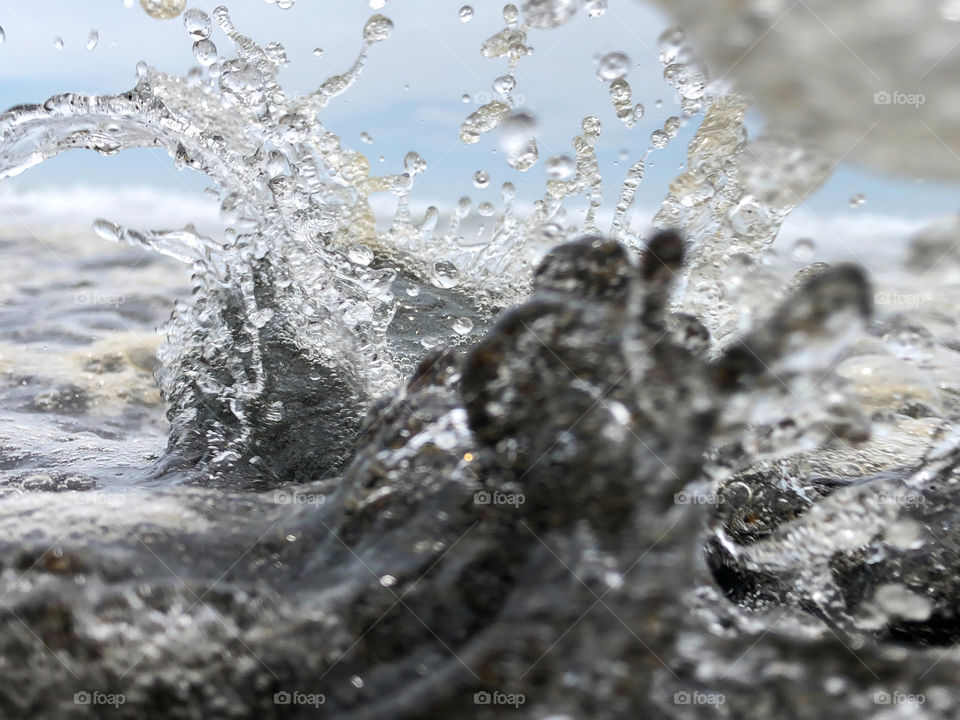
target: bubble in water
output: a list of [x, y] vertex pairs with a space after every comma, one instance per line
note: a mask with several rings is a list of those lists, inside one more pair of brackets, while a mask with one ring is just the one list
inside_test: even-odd
[[370, 265], [374, 258], [374, 253], [372, 249], [365, 245], [361, 244], [357, 244], [350, 247], [347, 252], [347, 255], [351, 262], [364, 266]]
[[364, 27], [363, 33], [364, 39], [368, 44], [371, 44], [383, 41], [389, 38], [393, 29], [393, 22], [384, 15], [376, 14], [369, 19]]
[[207, 39], [194, 42], [193, 51], [196, 59], [201, 65], [209, 67], [217, 61], [217, 49], [215, 44]]
[[186, 6], [188, 0], [141, 0], [141, 6], [146, 13], [154, 18], [163, 20], [175, 18], [182, 13]]
[[586, 0], [583, 5], [588, 17], [592, 19], [598, 18], [605, 14], [608, 8], [607, 0]]
[[809, 262], [813, 259], [815, 251], [815, 244], [813, 240], [806, 238], [799, 238], [793, 245], [791, 251], [791, 256], [794, 261], [805, 263]]
[[459, 284], [458, 270], [453, 264], [447, 261], [437, 261], [434, 265], [431, 281], [434, 286], [443, 289], [451, 289], [455, 287]]
[[54, 40], [54, 46], [57, 51], [62, 50], [64, 46], [64, 42], [62, 38], [57, 36]]
[[527, 0], [523, 6], [523, 11], [526, 22], [533, 28], [557, 28], [571, 20], [577, 11], [577, 0]]
[[467, 317], [459, 317], [454, 320], [452, 324], [452, 328], [458, 335], [465, 336], [469, 334], [473, 329], [473, 321]]
[[669, 143], [670, 138], [668, 134], [662, 130], [659, 129], [652, 132], [651, 137], [651, 144], [654, 148], [659, 149], [666, 148]]
[[212, 24], [209, 15], [200, 9], [194, 8], [190, 8], [184, 15], [184, 25], [191, 38], [196, 41], [206, 39], [210, 37], [212, 30]]
[[465, 23], [470, 21], [473, 17], [474, 13], [474, 8], [468, 5], [460, 7], [459, 14], [460, 21]]
[[597, 75], [598, 79], [607, 82], [613, 81], [623, 77], [629, 72], [630, 66], [630, 61], [628, 56], [621, 52], [611, 52], [601, 58], [598, 66]]
[[567, 155], [562, 155], [549, 158], [546, 162], [544, 166], [545, 173], [550, 180], [566, 180], [574, 174], [575, 170], [575, 163], [573, 159]]
[[473, 181], [474, 186], [480, 189], [488, 187], [491, 179], [489, 173], [480, 169], [474, 174]]
[[528, 113], [519, 112], [511, 115], [503, 121], [500, 136], [500, 146], [504, 153], [508, 164], [515, 169], [524, 172], [530, 169], [537, 161], [539, 157], [535, 138], [536, 128], [536, 119]]
[[866, 204], [866, 199], [865, 195], [861, 193], [857, 193], [851, 197], [849, 201], [850, 207], [856, 209], [861, 207]]

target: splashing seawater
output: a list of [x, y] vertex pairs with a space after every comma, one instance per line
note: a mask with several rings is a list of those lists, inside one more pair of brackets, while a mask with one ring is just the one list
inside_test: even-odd
[[[279, 83], [285, 48], [242, 35], [223, 6], [208, 14], [183, 2], [141, 0], [142, 9], [157, 20], [180, 17], [198, 65], [182, 79], [142, 65], [135, 89], [115, 96], [61, 95], [0, 114], [0, 177], [12, 177], [68, 149], [87, 148], [109, 156], [134, 147], [156, 147], [213, 181], [227, 231], [213, 238], [189, 226], [153, 231], [95, 219], [96, 235], [189, 265], [195, 289], [165, 325], [156, 380], [170, 411], [169, 447], [157, 466], [117, 494], [117, 480], [60, 473], [4, 476], [0, 578], [13, 621], [0, 626], [7, 664], [0, 704], [11, 715], [87, 717], [95, 692], [125, 699], [114, 708], [129, 717], [296, 717], [301, 703], [342, 718], [498, 717], [508, 697], [518, 718], [699, 717], [722, 706], [731, 717], [770, 718], [786, 705], [798, 717], [856, 717], [874, 710], [877, 693], [922, 695], [929, 717], [946, 717], [960, 656], [923, 650], [957, 641], [955, 562], [948, 548], [931, 549], [936, 532], [954, 535], [957, 393], [939, 393], [956, 364], [953, 322], [932, 311], [923, 315], [936, 334], [904, 312], [871, 324], [871, 288], [858, 268], [809, 263], [819, 246], [810, 241], [795, 244], [796, 276], [784, 283], [762, 262], [791, 211], [828, 178], [834, 164], [800, 136], [776, 130], [748, 139], [746, 96], [713, 82], [683, 30], [671, 27], [659, 40], [663, 76], [681, 104], [631, 163], [606, 217], [599, 159], [601, 120], [585, 114], [570, 151], [542, 160], [546, 192], [523, 214], [512, 183], [502, 184], [500, 206], [461, 197], [443, 225], [437, 206], [414, 218], [410, 203], [427, 163], [412, 151], [395, 174], [374, 175], [370, 161], [322, 123], [327, 104], [357, 83], [374, 46], [391, 38], [393, 21], [378, 12], [363, 25], [355, 62], [307, 95], [293, 96]], [[540, 164], [537, 115], [514, 98], [532, 36], [610, 14], [605, 0], [530, 0], [502, 8], [504, 27], [482, 43], [481, 56], [507, 64], [491, 83], [497, 97], [464, 118], [458, 134], [466, 145], [497, 132], [506, 165], [525, 172]], [[649, 160], [702, 112], [702, 119], [646, 239], [634, 230], [630, 215]], [[635, 128], [645, 113], [629, 85], [630, 55], [616, 50], [601, 57], [597, 71], [625, 128]], [[917, 241], [913, 263], [951, 243], [952, 224]], [[393, 217], [376, 217], [370, 197], [388, 192], [397, 200]], [[87, 363], [92, 372], [111, 373], [124, 363], [108, 354]], [[44, 408], [68, 413], [79, 394], [46, 398]], [[499, 169], [488, 165], [472, 174], [475, 188], [489, 188]], [[472, 212], [491, 229], [463, 239]], [[587, 203], [582, 224], [570, 221], [575, 200]]]

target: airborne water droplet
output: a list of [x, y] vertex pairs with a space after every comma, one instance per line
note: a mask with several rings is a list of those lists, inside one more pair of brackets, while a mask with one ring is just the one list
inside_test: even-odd
[[193, 40], [197, 41], [206, 39], [210, 37], [212, 30], [212, 23], [210, 17], [203, 11], [196, 8], [192, 8], [184, 14], [184, 25], [188, 33]]
[[623, 77], [629, 72], [630, 66], [630, 61], [628, 56], [621, 52], [612, 52], [602, 57], [598, 65], [597, 78], [603, 81], [610, 82]]
[[548, 159], [544, 165], [545, 173], [549, 179], [556, 180], [565, 180], [573, 175], [575, 168], [575, 163], [572, 158], [566, 155], [560, 155]]
[[857, 193], [851, 197], [849, 201], [850, 207], [856, 209], [861, 207], [866, 204], [866, 196], [861, 193]]
[[217, 61], [217, 49], [215, 44], [211, 40], [204, 39], [194, 43], [193, 50], [196, 59], [201, 65], [209, 67]]
[[467, 23], [473, 18], [474, 10], [470, 5], [466, 5], [461, 7], [459, 11], [459, 17], [462, 22]]
[[389, 38], [392, 32], [393, 26], [393, 22], [384, 15], [376, 14], [369, 19], [364, 27], [363, 33], [364, 39], [368, 44], [371, 44], [383, 41]]
[[584, 9], [586, 12], [588, 17], [592, 19], [598, 18], [605, 14], [608, 8], [607, 0], [586, 0], [584, 3]]
[[361, 244], [356, 244], [349, 248], [347, 253], [350, 260], [358, 265], [367, 266], [374, 260], [374, 252], [368, 246]]
[[651, 143], [654, 148], [659, 149], [666, 148], [669, 143], [669, 135], [662, 130], [659, 129], [652, 132], [651, 137]]
[[447, 261], [437, 261], [434, 266], [434, 270], [431, 281], [434, 286], [443, 289], [451, 289], [455, 287], [459, 284], [458, 272], [456, 266]]
[[175, 18], [185, 9], [187, 0], [141, 0], [141, 6], [146, 13], [154, 18], [163, 20]]
[[815, 244], [811, 239], [801, 238], [796, 241], [792, 246], [791, 255], [792, 259], [797, 262], [807, 263], [814, 258]]
[[94, 29], [90, 31], [86, 45], [86, 50], [91, 51], [95, 49], [99, 41], [99, 35], [98, 31]]
[[54, 46], [57, 51], [62, 50], [64, 46], [64, 42], [62, 38], [57, 36], [54, 40]]
[[490, 175], [486, 171], [480, 170], [474, 174], [473, 182], [474, 186], [480, 189], [483, 189], [489, 186], [490, 180]]

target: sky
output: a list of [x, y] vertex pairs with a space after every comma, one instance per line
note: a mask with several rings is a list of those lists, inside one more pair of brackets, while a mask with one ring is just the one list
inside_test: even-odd
[[[465, 194], [476, 202], [497, 199], [500, 182], [515, 182], [520, 198], [540, 197], [544, 188], [543, 161], [525, 174], [511, 170], [497, 151], [495, 134], [470, 147], [457, 141], [458, 124], [490, 93], [491, 80], [505, 71], [505, 62], [481, 57], [482, 40], [502, 28], [501, 2], [474, 0], [474, 19], [464, 24], [458, 16], [463, 0], [389, 0], [383, 11], [396, 25], [391, 39], [372, 47], [365, 71], [356, 86], [332, 103], [322, 120], [351, 146], [366, 153], [382, 174], [398, 171], [408, 150], [417, 150], [430, 167], [415, 189], [415, 201], [449, 205]], [[629, 165], [647, 148], [650, 133], [680, 111], [656, 56], [657, 38], [670, 21], [657, 10], [638, 0], [610, 0], [610, 10], [597, 20], [582, 14], [558, 31], [532, 31], [529, 40], [536, 52], [518, 66], [516, 94], [538, 119], [540, 158], [572, 152], [570, 143], [584, 115], [596, 114], [605, 126], [599, 149], [610, 204]], [[133, 87], [136, 63], [141, 60], [161, 70], [183, 75], [193, 64], [192, 45], [180, 18], [160, 22], [125, 0], [0, 0], [0, 21], [7, 39], [0, 47], [0, 106], [39, 102], [58, 92], [116, 93]], [[310, 92], [329, 76], [346, 70], [362, 47], [361, 28], [373, 11], [366, 0], [298, 0], [290, 10], [264, 0], [227, 0], [237, 28], [264, 44], [274, 39], [284, 43], [291, 65], [282, 71], [281, 80], [287, 91]], [[894, 216], [911, 220], [956, 212], [958, 187], [880, 175], [844, 163], [802, 209], [809, 216]], [[86, 150], [67, 153], [0, 185], [0, 194], [60, 186], [154, 186], [169, 191], [199, 193], [208, 182], [190, 171], [179, 172], [162, 152], [142, 150], [104, 158]], [[616, 119], [605, 84], [596, 78], [596, 58], [614, 50], [629, 55], [634, 102], [643, 102], [647, 114], [634, 130], [628, 130]], [[682, 163], [695, 122], [684, 128], [668, 149], [654, 152], [636, 202], [641, 212], [656, 208]], [[470, 180], [477, 170], [486, 170], [494, 178], [489, 189], [477, 191]], [[849, 198], [858, 192], [867, 196], [867, 205], [857, 210], [849, 208]], [[220, 2], [195, 0], [188, 5], [210, 11]], [[756, 114], [750, 120], [751, 134], [761, 130], [765, 120]], [[86, 49], [91, 29], [100, 33], [96, 48]], [[217, 28], [212, 39], [227, 53], [227, 42]], [[371, 146], [359, 140], [364, 131], [375, 139]], [[58, 36], [64, 47], [54, 48]]]

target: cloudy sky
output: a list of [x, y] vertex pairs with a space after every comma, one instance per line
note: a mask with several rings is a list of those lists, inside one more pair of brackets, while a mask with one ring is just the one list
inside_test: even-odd
[[[463, 24], [457, 14], [464, 0], [389, 0], [384, 11], [395, 23], [393, 38], [372, 48], [366, 70], [358, 84], [330, 107], [324, 122], [388, 173], [399, 168], [408, 149], [420, 151], [430, 168], [415, 192], [421, 202], [450, 203], [467, 193], [477, 202], [495, 198], [498, 184], [509, 179], [518, 185], [521, 197], [538, 197], [544, 189], [542, 162], [523, 175], [509, 169], [497, 151], [495, 137], [468, 147], [457, 142], [457, 126], [477, 104], [462, 102], [462, 96], [489, 93], [491, 80], [504, 72], [504, 63], [480, 56], [481, 41], [503, 27], [499, 2], [475, 0], [473, 20]], [[618, 160], [624, 152], [635, 159], [647, 146], [650, 133], [679, 110], [656, 57], [657, 37], [669, 23], [659, 12], [636, 0], [610, 0], [610, 10], [598, 20], [581, 16], [558, 31], [532, 31], [530, 41], [536, 52], [518, 68], [516, 93], [538, 119], [541, 157], [568, 152], [582, 116], [595, 113], [605, 125], [600, 150], [609, 197], [613, 197], [629, 163]], [[123, 0], [0, 0], [0, 21], [7, 39], [0, 47], [0, 106], [40, 101], [57, 92], [114, 93], [130, 88], [135, 81], [135, 66], [139, 59], [168, 72], [185, 73], [192, 63], [191, 43], [180, 19], [159, 22]], [[286, 10], [264, 0], [237, 0], [227, 3], [239, 29], [262, 42], [281, 40], [292, 62], [281, 78], [286, 89], [305, 93], [350, 65], [361, 48], [361, 27], [373, 10], [365, 0], [300, 0]], [[809, 216], [886, 215], [915, 218], [945, 214], [957, 210], [957, 188], [875, 175], [844, 164], [802, 210]], [[106, 159], [85, 151], [73, 151], [0, 186], [0, 194], [60, 185], [145, 185], [196, 193], [207, 184], [199, 177], [175, 171], [170, 160], [152, 151], [137, 151]], [[605, 84], [596, 79], [596, 58], [613, 50], [627, 53], [633, 67], [628, 77], [637, 100], [646, 106], [647, 114], [635, 130], [626, 130], [615, 118]], [[682, 161], [690, 126], [666, 150], [655, 152], [637, 199], [639, 209], [655, 208]], [[494, 181], [486, 192], [473, 189], [470, 179], [479, 168], [489, 171]], [[848, 208], [848, 199], [857, 192], [867, 195], [867, 205], [857, 211]], [[189, 5], [211, 11], [218, 1], [195, 0]], [[86, 49], [91, 30], [100, 33], [96, 49]], [[216, 30], [213, 39], [228, 51], [226, 40]], [[374, 137], [372, 146], [360, 142], [362, 131]], [[764, 125], [759, 116], [751, 123], [755, 132]], [[62, 38], [63, 49], [54, 48], [57, 37]]]

